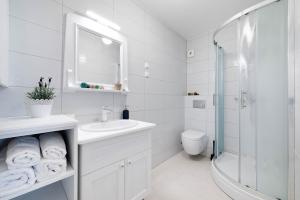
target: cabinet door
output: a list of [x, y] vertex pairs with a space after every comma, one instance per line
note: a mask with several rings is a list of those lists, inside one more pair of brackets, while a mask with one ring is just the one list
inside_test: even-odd
[[125, 170], [124, 168], [125, 164], [123, 160], [120, 162], [116, 163], [81, 177], [80, 184], [80, 194], [81, 200], [124, 200], [124, 179], [125, 175], [124, 174]]
[[128, 200], [140, 200], [146, 197], [146, 196], [149, 192], [150, 188], [151, 166], [150, 152], [146, 150], [146, 152], [141, 153], [127, 159], [126, 163], [125, 174], [125, 199]]

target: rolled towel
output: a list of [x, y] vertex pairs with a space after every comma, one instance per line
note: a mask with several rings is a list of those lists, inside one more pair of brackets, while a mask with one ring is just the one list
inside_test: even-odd
[[27, 188], [33, 185], [36, 181], [36, 177], [34, 171], [32, 167], [16, 169], [8, 169], [4, 157], [1, 157], [0, 160], [0, 198], [10, 195]]
[[6, 162], [9, 170], [10, 169], [24, 168], [31, 167], [37, 165], [40, 160], [41, 156], [40, 150], [39, 141], [37, 138], [29, 136], [22, 136], [24, 137], [20, 137], [12, 139], [8, 144], [6, 154]]
[[43, 157], [47, 159], [61, 159], [65, 158], [67, 152], [66, 150], [66, 146], [63, 138], [61, 134], [57, 132], [53, 132], [49, 133], [46, 133], [39, 136], [41, 149]]
[[40, 182], [47, 180], [56, 176], [66, 171], [67, 166], [67, 162], [65, 158], [63, 159], [46, 159], [42, 158], [39, 164], [33, 167], [37, 178], [37, 181]]

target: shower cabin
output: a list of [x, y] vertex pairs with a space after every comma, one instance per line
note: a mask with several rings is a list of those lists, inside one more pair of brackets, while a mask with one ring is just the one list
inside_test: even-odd
[[216, 56], [215, 117], [215, 141], [213, 165], [213, 175], [218, 185], [234, 199], [249, 200], [261, 199], [289, 200], [289, 157], [290, 109], [293, 103], [290, 97], [293, 92], [289, 86], [291, 74], [288, 65], [288, 0], [267, 0], [240, 13], [233, 17], [214, 33], [214, 41]]

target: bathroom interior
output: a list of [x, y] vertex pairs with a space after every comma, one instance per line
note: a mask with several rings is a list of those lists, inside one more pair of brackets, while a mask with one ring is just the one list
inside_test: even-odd
[[300, 128], [299, 124], [300, 116], [300, 0], [121, 0], [0, 0], [0, 200], [231, 200], [300, 200]]

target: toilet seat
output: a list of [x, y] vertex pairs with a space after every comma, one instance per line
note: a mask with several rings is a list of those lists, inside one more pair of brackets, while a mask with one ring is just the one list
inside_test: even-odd
[[189, 130], [187, 130], [182, 133], [182, 137], [190, 140], [197, 141], [202, 139], [203, 137], [204, 135], [205, 137], [205, 133], [201, 131]]

